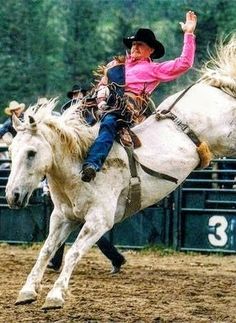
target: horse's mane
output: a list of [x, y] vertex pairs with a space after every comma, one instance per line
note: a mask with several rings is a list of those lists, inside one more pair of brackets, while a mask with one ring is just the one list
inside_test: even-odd
[[210, 55], [210, 60], [205, 64], [201, 70], [202, 76], [200, 80], [203, 82], [221, 89], [230, 95], [236, 98], [236, 35], [234, 34], [227, 43], [221, 39], [216, 47], [216, 51], [215, 55]]
[[67, 149], [70, 154], [80, 159], [83, 159], [94, 137], [94, 129], [86, 125], [81, 115], [78, 111], [77, 107], [68, 109], [63, 115], [55, 115], [53, 112], [57, 104], [57, 99], [52, 99], [46, 103], [41, 106], [35, 105], [30, 107], [25, 111], [24, 118], [24, 126], [27, 128], [33, 127], [30, 124], [30, 118], [34, 119], [36, 127], [41, 129], [48, 141], [56, 143], [60, 140], [63, 144], [63, 150]]

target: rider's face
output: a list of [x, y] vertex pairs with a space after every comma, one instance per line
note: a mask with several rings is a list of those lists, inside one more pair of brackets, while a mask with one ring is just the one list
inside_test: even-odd
[[131, 49], [131, 57], [137, 60], [150, 57], [150, 56], [154, 51], [154, 49], [150, 47], [145, 43], [141, 41], [133, 41]]

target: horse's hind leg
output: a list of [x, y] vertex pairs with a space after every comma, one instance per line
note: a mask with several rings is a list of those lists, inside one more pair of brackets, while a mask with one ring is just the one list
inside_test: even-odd
[[77, 263], [82, 257], [100, 238], [103, 234], [110, 230], [113, 225], [113, 223], [108, 224], [104, 219], [101, 219], [103, 211], [97, 209], [98, 217], [100, 217], [100, 221], [97, 221], [97, 217], [86, 221], [77, 238], [70, 249], [68, 251], [65, 257], [65, 262], [59, 277], [55, 283], [52, 289], [48, 294], [42, 309], [50, 309], [61, 308], [64, 303], [64, 298], [66, 294], [68, 287], [70, 277], [74, 268]]
[[18, 305], [23, 304], [30, 303], [36, 300], [41, 281], [46, 268], [48, 262], [53, 255], [61, 244], [63, 243], [74, 228], [74, 224], [67, 222], [63, 222], [61, 218], [59, 217], [54, 212], [51, 216], [50, 223], [50, 227], [49, 234], [40, 252], [37, 260], [35, 264], [27, 278], [26, 282], [19, 293], [18, 297], [15, 304]]

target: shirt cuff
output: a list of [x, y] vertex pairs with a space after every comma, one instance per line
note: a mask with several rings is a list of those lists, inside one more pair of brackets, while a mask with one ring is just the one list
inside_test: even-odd
[[194, 33], [186, 32], [185, 31], [184, 35], [191, 35], [195, 37], [196, 37]]

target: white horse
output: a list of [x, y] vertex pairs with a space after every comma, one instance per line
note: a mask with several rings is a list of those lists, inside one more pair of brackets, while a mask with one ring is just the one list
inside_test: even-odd
[[[130, 178], [130, 172], [127, 154], [122, 146], [115, 143], [101, 171], [97, 173], [95, 180], [89, 183], [82, 182], [80, 173], [83, 160], [88, 149], [97, 134], [98, 129], [96, 125], [92, 127], [86, 126], [79, 118], [75, 118], [73, 113], [69, 111], [60, 117], [55, 117], [50, 114], [56, 103], [52, 101], [42, 108], [32, 107], [27, 110], [24, 123], [15, 120], [18, 133], [14, 139], [10, 148], [12, 163], [11, 171], [6, 190], [6, 197], [11, 208], [20, 208], [26, 206], [30, 196], [43, 176], [47, 176], [54, 207], [51, 217], [49, 235], [32, 270], [19, 294], [16, 304], [30, 303], [36, 300], [42, 278], [46, 267], [49, 260], [79, 222], [84, 224], [78, 236], [66, 255], [63, 268], [53, 287], [47, 295], [43, 309], [62, 308], [68, 287], [70, 277], [75, 266], [86, 252], [94, 245], [99, 238], [112, 228], [114, 224], [122, 220], [126, 209]], [[232, 39], [227, 45], [218, 49], [217, 59], [211, 61], [212, 66], [206, 68], [200, 81], [189, 90], [175, 105], [171, 111], [192, 129], [201, 141], [207, 142], [213, 156], [236, 156], [236, 38]], [[136, 154], [141, 162], [150, 168], [177, 178], [178, 184], [149, 175], [138, 164], [137, 169], [141, 186], [141, 210], [161, 200], [178, 186], [199, 164], [199, 157], [195, 145], [185, 133], [170, 119], [164, 119], [158, 122], [153, 114], [145, 121], [133, 129], [142, 142], [142, 146], [136, 150]], [[159, 106], [159, 110], [167, 109], [181, 93], [177, 93], [166, 100]]]

